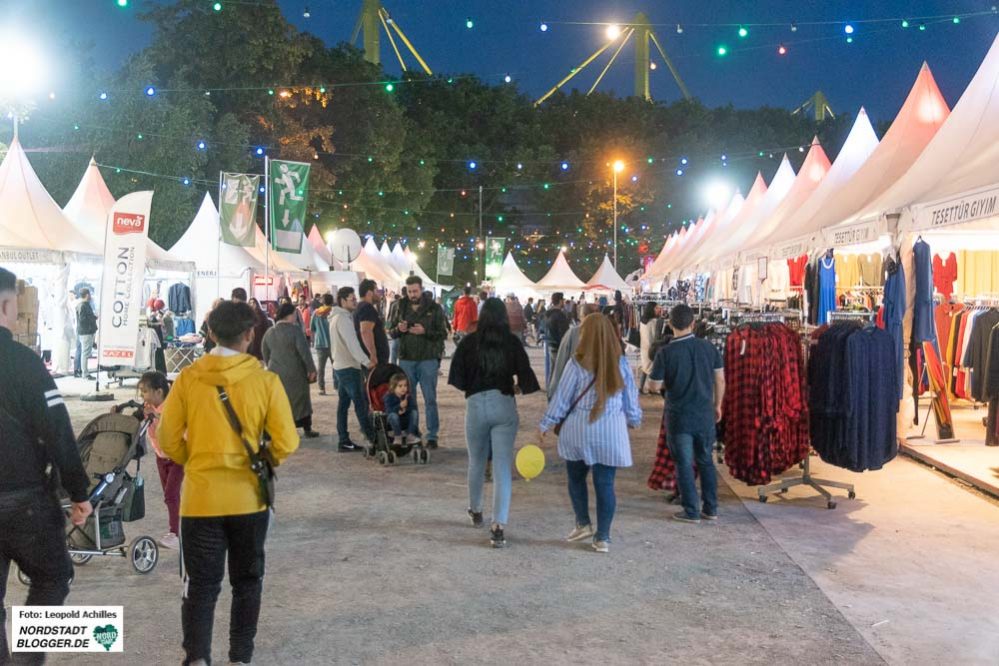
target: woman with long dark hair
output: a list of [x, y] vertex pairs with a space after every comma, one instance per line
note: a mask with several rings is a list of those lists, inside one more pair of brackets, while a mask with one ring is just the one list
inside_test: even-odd
[[477, 330], [461, 340], [453, 358], [448, 383], [465, 392], [466, 404], [465, 432], [469, 455], [468, 478], [469, 503], [468, 512], [472, 525], [477, 527], [483, 524], [483, 491], [486, 464], [491, 451], [493, 470], [493, 510], [490, 540], [494, 548], [506, 546], [504, 530], [508, 520], [511, 493], [514, 444], [519, 424], [515, 393], [529, 394], [538, 391], [540, 387], [520, 338], [512, 333], [504, 304], [498, 298], [490, 298], [485, 301], [478, 319]]

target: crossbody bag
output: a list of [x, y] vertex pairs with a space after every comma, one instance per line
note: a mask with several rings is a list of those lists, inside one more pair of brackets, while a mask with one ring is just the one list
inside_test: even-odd
[[575, 409], [581, 400], [595, 384], [596, 377], [594, 377], [584, 390], [576, 397], [565, 416], [555, 426], [553, 430], [556, 435], [559, 435], [564, 424]]
[[243, 428], [225, 390], [221, 385], [216, 387], [231, 426], [239, 438], [250, 460], [250, 469], [257, 478], [262, 502], [269, 508], [274, 507], [276, 475], [274, 471], [275, 463], [271, 452], [265, 442], [261, 439], [258, 449], [254, 450], [245, 437]]

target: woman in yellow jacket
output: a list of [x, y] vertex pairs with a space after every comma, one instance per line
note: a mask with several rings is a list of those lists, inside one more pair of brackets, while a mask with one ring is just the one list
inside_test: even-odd
[[181, 551], [185, 587], [182, 605], [183, 646], [186, 653], [185, 664], [210, 663], [214, 609], [225, 571], [227, 554], [232, 596], [229, 662], [250, 663], [261, 603], [265, 542], [270, 513], [260, 495], [259, 485], [243, 445], [229, 421], [216, 387], [223, 387], [251, 446], [256, 446], [265, 430], [271, 438], [270, 449], [278, 465], [299, 447], [299, 440], [288, 399], [278, 376], [261, 368], [259, 361], [246, 353], [253, 339], [254, 313], [246, 303], [224, 302], [210, 313], [208, 323], [216, 348], [180, 373], [165, 403], [158, 432], [159, 446], [172, 461], [184, 466], [185, 474], [181, 496]]

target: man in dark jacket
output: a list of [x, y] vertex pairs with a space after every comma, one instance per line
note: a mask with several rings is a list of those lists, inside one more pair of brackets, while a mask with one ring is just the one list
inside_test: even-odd
[[445, 315], [440, 305], [424, 295], [422, 281], [418, 276], [410, 276], [406, 281], [407, 296], [393, 312], [389, 325], [390, 337], [399, 340], [399, 364], [410, 380], [410, 390], [415, 400], [415, 389], [419, 384], [426, 406], [427, 432], [427, 448], [436, 448], [439, 426], [439, 418], [436, 394], [439, 368], [446, 336]]
[[570, 325], [569, 318], [565, 311], [564, 298], [562, 292], [554, 292], [551, 299], [551, 307], [546, 313], [546, 327], [545, 378], [547, 385], [550, 380], [551, 371], [559, 350], [561, 342]]
[[88, 379], [94, 379], [89, 373], [88, 364], [94, 345], [95, 336], [98, 329], [98, 323], [92, 304], [90, 290], [85, 288], [80, 290], [80, 298], [76, 306], [77, 330], [76, 355], [74, 366], [74, 377], [84, 376]]
[[[3, 463], [0, 473], [0, 628], [5, 622], [4, 599], [11, 560], [32, 581], [25, 605], [62, 605], [69, 591], [72, 569], [66, 546], [64, 516], [54, 492], [53, 478], [57, 478], [72, 502], [71, 521], [76, 525], [83, 525], [92, 510], [88, 497], [89, 482], [79, 455], [68, 412], [60, 393], [41, 360], [28, 348], [14, 341], [11, 331], [17, 319], [16, 278], [11, 272], [0, 267], [0, 459]], [[5, 632], [0, 631], [0, 664], [10, 660]], [[50, 464], [54, 473], [51, 478], [45, 471]]]

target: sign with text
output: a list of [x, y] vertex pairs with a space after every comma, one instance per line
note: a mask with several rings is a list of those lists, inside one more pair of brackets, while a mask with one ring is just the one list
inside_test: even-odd
[[437, 273], [441, 276], [452, 276], [454, 267], [455, 248], [442, 245], [438, 245], [437, 260]]
[[143, 191], [126, 195], [116, 202], [109, 214], [101, 292], [99, 326], [100, 345], [99, 364], [132, 366], [135, 357], [141, 309], [151, 202], [153, 191]]
[[988, 218], [999, 214], [999, 188], [992, 187], [987, 189], [925, 205], [914, 207], [914, 228], [919, 230], [971, 222]]
[[826, 245], [833, 247], [841, 247], [867, 243], [876, 241], [880, 235], [879, 230], [880, 224], [875, 220], [868, 221], [839, 227], [833, 227], [825, 231]]
[[304, 239], [304, 222], [306, 217], [310, 167], [308, 163], [274, 160], [269, 162], [269, 182], [267, 186], [267, 194], [269, 198], [270, 240], [273, 249], [297, 254], [301, 252]]
[[124, 651], [123, 606], [13, 606], [12, 612], [10, 649], [14, 652], [92, 652], [103, 653]]
[[260, 177], [256, 175], [223, 173], [223, 189], [221, 197], [220, 216], [222, 240], [229, 245], [252, 247], [255, 243], [255, 221]]

